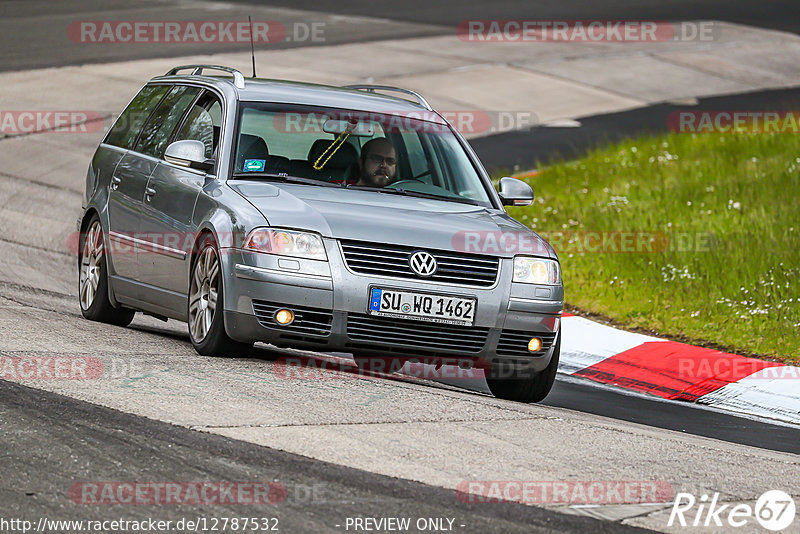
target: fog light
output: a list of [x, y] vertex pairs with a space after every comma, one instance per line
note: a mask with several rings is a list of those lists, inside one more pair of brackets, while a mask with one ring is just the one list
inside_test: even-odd
[[532, 353], [534, 353], [540, 351], [542, 347], [542, 343], [541, 339], [537, 338], [533, 338], [529, 341], [528, 346], [528, 351]]
[[276, 312], [274, 318], [277, 323], [284, 326], [288, 325], [292, 323], [294, 319], [294, 314], [291, 310], [285, 309], [281, 309]]

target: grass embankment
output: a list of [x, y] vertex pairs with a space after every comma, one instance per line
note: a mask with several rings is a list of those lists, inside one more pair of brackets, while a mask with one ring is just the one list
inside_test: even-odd
[[[800, 363], [800, 136], [788, 134], [675, 134], [632, 140], [594, 151], [577, 161], [552, 164], [527, 180], [534, 188], [536, 199], [532, 207], [508, 209], [510, 214], [551, 240], [561, 262], [568, 303], [580, 309], [608, 317], [624, 327], [649, 330], [697, 342], [704, 341], [742, 353], [767, 356], [796, 364]], [[634, 251], [613, 253], [614, 248]]]

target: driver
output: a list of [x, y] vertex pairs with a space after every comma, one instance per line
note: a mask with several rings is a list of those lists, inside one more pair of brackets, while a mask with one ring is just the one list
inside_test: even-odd
[[358, 160], [359, 172], [359, 179], [356, 184], [359, 186], [384, 187], [393, 181], [396, 171], [396, 151], [392, 143], [387, 138], [376, 138], [367, 142], [362, 148], [360, 159]]

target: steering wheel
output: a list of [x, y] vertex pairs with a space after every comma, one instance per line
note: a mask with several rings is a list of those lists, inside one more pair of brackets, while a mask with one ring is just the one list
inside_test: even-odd
[[398, 185], [401, 185], [414, 182], [426, 184], [423, 181], [415, 178], [410, 178], [412, 179], [407, 179], [401, 180], [388, 184], [388, 186], [394, 187]]
[[430, 169], [418, 175], [408, 179], [399, 180], [388, 185], [393, 186], [399, 184], [414, 182], [422, 183], [427, 185], [431, 185], [419, 179], [432, 173], [432, 169]]

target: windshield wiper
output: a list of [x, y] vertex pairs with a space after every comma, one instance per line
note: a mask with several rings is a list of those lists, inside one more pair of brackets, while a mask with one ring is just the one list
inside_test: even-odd
[[238, 173], [234, 173], [232, 177], [235, 179], [248, 179], [252, 178], [263, 179], [269, 179], [287, 183], [295, 183], [328, 187], [341, 187], [340, 184], [326, 182], [324, 181], [282, 174], [259, 172], [240, 172]]
[[480, 202], [462, 197], [456, 196], [446, 196], [407, 190], [402, 188], [393, 188], [389, 187], [385, 188], [366, 186], [347, 185], [347, 189], [352, 189], [370, 191], [387, 194], [392, 194], [422, 198], [449, 201], [473, 205], [481, 205]]
[[407, 195], [408, 192], [402, 189], [385, 188], [369, 186], [363, 186], [346, 184], [343, 186], [348, 189], [377, 192], [380, 193], [390, 194]]

